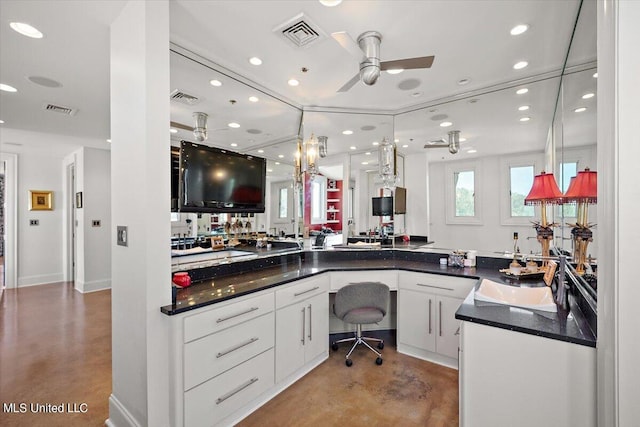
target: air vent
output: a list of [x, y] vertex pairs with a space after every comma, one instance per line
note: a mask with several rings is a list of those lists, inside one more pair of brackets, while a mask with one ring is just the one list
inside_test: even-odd
[[307, 17], [302, 13], [301, 13], [275, 28], [273, 31], [298, 48], [305, 48], [321, 39], [325, 36], [324, 32]]
[[61, 106], [53, 104], [45, 104], [44, 107], [45, 110], [59, 113], [68, 115], [73, 116], [76, 114], [78, 110], [76, 109], [64, 106]]
[[182, 91], [178, 90], [174, 90], [170, 96], [171, 100], [179, 102], [188, 105], [195, 105], [201, 102], [201, 99], [196, 96], [188, 94]]

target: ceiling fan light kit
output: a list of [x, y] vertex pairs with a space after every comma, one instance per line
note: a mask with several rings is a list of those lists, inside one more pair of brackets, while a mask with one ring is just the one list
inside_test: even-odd
[[460, 130], [453, 130], [448, 133], [448, 140], [443, 139], [432, 141], [427, 142], [424, 146], [424, 148], [431, 148], [448, 147], [450, 153], [455, 154], [459, 152], [460, 146]]
[[198, 142], [202, 142], [206, 140], [208, 135], [207, 134], [207, 122], [208, 114], [201, 112], [195, 112], [191, 115], [195, 120], [196, 124], [193, 130], [194, 137]]

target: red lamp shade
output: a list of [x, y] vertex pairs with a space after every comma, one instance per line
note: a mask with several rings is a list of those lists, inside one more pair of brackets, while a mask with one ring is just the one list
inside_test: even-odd
[[579, 171], [576, 177], [572, 178], [569, 187], [564, 196], [564, 202], [576, 202], [597, 203], [597, 172], [589, 170], [587, 167], [584, 171]]
[[540, 175], [536, 175], [531, 189], [524, 201], [525, 205], [537, 205], [543, 202], [554, 204], [563, 204], [563, 196], [557, 185], [553, 174], [548, 174], [543, 171]]

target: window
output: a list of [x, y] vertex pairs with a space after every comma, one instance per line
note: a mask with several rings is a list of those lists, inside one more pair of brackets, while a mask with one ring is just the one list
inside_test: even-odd
[[454, 172], [455, 204], [455, 217], [475, 217], [475, 195], [474, 172], [473, 170], [469, 171], [464, 171]]
[[288, 188], [284, 187], [279, 189], [279, 218], [287, 218], [288, 216]]
[[482, 225], [481, 209], [480, 186], [480, 162], [452, 162], [444, 166], [445, 197], [446, 199], [445, 211], [447, 224]]
[[[564, 194], [567, 190], [569, 186], [572, 177], [577, 176], [578, 162], [568, 162], [566, 163], [560, 163], [560, 175], [559, 184], [561, 192]], [[564, 218], [577, 216], [576, 208], [576, 204], [565, 204], [560, 208], [562, 209], [561, 216]]]
[[534, 177], [534, 168], [533, 164], [528, 166], [510, 166], [510, 217], [534, 217], [534, 207], [524, 205], [524, 199], [532, 188]]

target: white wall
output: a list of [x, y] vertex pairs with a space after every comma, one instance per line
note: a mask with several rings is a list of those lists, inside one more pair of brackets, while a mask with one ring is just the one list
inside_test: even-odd
[[[62, 248], [63, 236], [62, 230], [63, 216], [63, 190], [61, 170], [63, 155], [48, 153], [38, 154], [37, 152], [25, 151], [18, 155], [18, 192], [17, 196], [18, 210], [17, 248], [18, 252], [17, 265], [18, 269], [17, 286], [26, 286], [63, 281], [64, 277], [63, 270]], [[29, 211], [29, 190], [46, 190], [53, 191], [53, 211]], [[29, 226], [31, 218], [40, 222], [38, 226]]]
[[[77, 229], [77, 252], [76, 256], [77, 272], [75, 283], [75, 288], [81, 292], [85, 292], [108, 288], [111, 286], [111, 210], [110, 151], [84, 147], [79, 152], [76, 168], [76, 192], [83, 192], [83, 208], [76, 209]], [[93, 220], [101, 221], [99, 227], [93, 226]]]
[[430, 167], [428, 164], [426, 154], [420, 153], [405, 157], [404, 180], [407, 191], [407, 212], [405, 216], [406, 226], [406, 233], [412, 235], [427, 236], [429, 240], [433, 240], [430, 232], [429, 215], [428, 214], [430, 205], [429, 196], [429, 173]]

